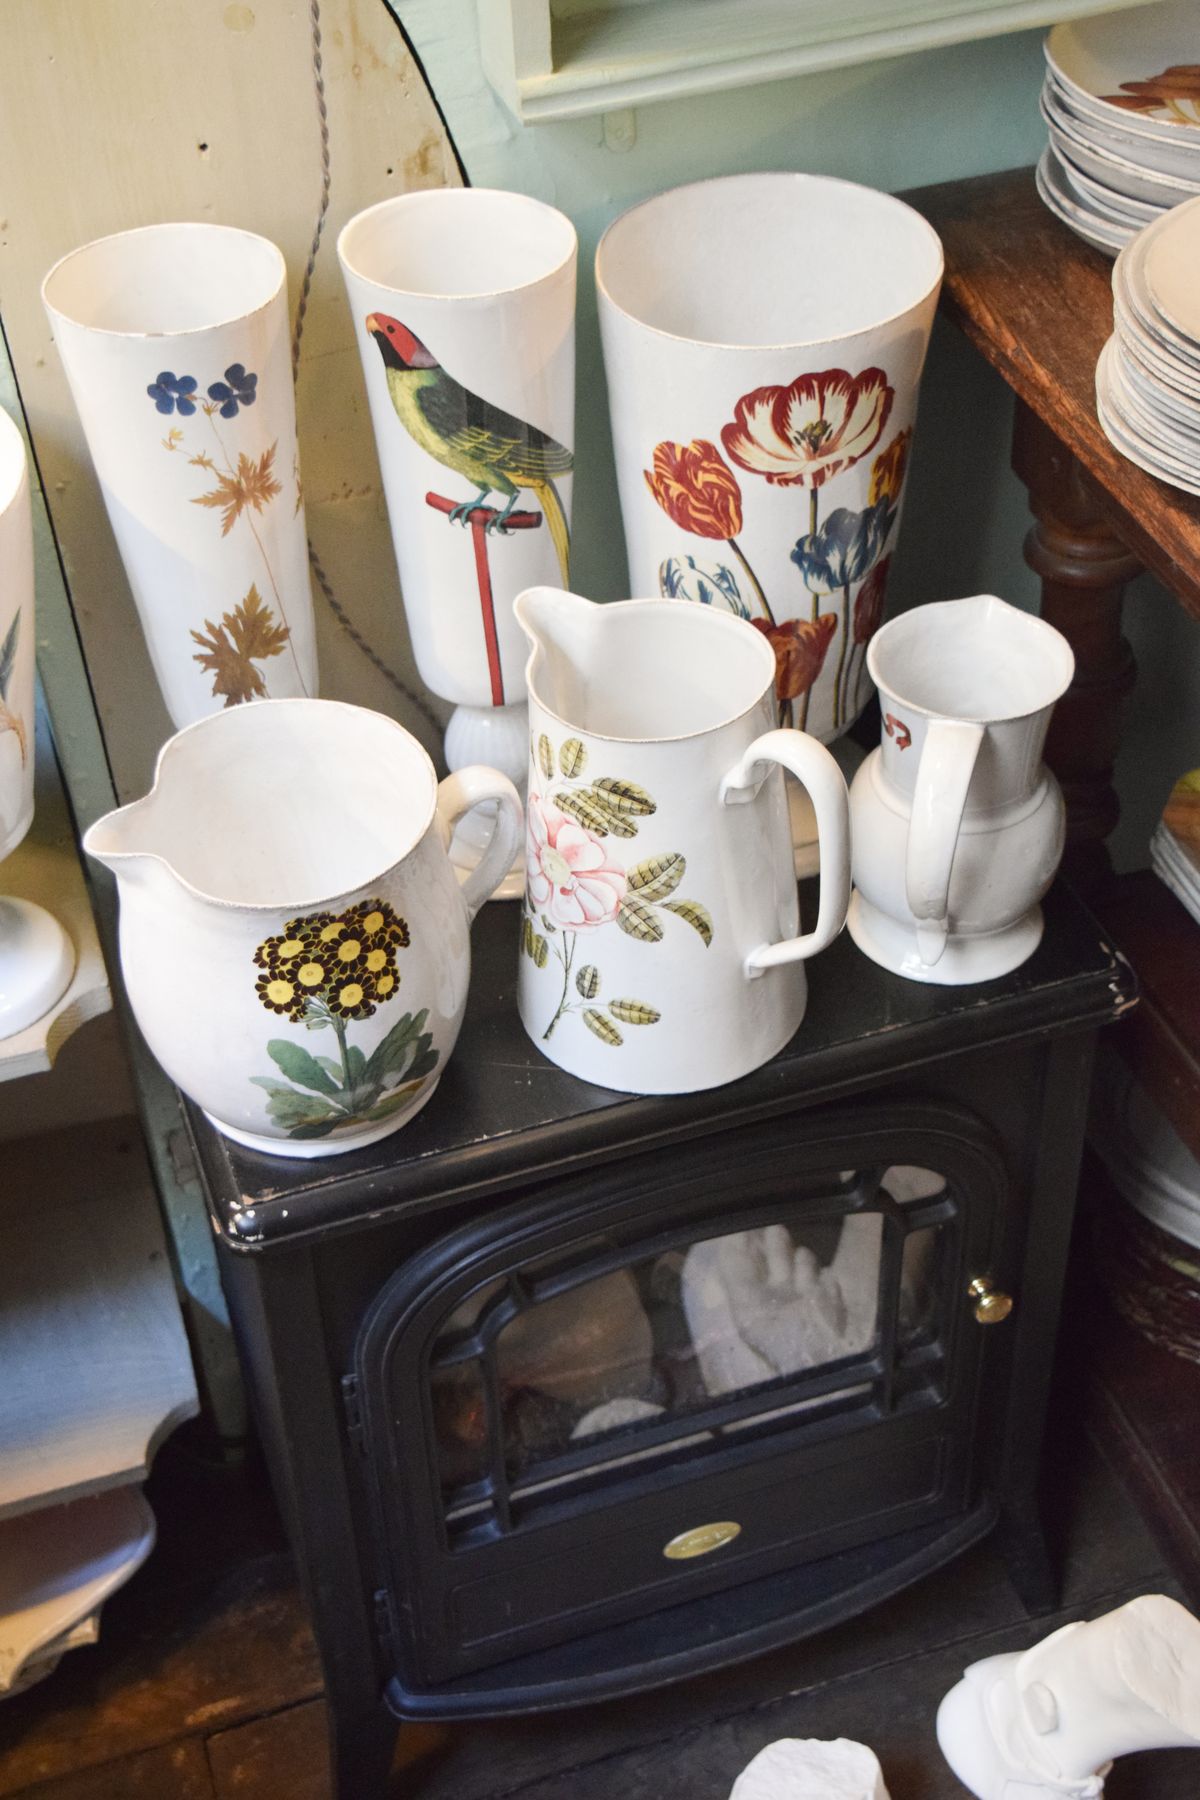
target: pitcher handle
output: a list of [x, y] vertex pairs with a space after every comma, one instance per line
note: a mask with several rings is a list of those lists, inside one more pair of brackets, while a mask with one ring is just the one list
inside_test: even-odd
[[846, 784], [834, 757], [815, 739], [794, 729], [775, 729], [758, 737], [721, 782], [720, 797], [724, 804], [735, 804], [753, 798], [766, 774], [766, 765], [777, 764], [792, 773], [805, 787], [812, 801], [817, 825], [820, 862], [819, 905], [815, 928], [808, 934], [757, 947], [746, 959], [744, 967], [747, 977], [757, 977], [770, 968], [809, 957], [821, 951], [839, 935], [845, 923], [850, 891], [849, 816]]
[[471, 921], [481, 906], [499, 886], [510, 869], [524, 836], [524, 814], [520, 795], [512, 782], [503, 773], [483, 765], [469, 765], [447, 776], [438, 786], [436, 809], [438, 820], [447, 845], [455, 825], [469, 811], [487, 800], [497, 802], [494, 826], [477, 866], [461, 881], [460, 890]]
[[912, 800], [905, 871], [907, 904], [916, 922], [919, 954], [925, 967], [935, 966], [943, 953], [949, 931], [948, 890], [968, 789], [984, 734], [982, 725], [951, 719], [935, 719], [928, 723]]

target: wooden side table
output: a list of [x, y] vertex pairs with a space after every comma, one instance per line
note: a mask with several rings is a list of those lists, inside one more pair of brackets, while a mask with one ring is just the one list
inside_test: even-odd
[[[1016, 397], [1012, 465], [1027, 488], [1034, 521], [1025, 542], [1025, 557], [1042, 581], [1041, 612], [1066, 635], [1076, 655], [1076, 679], [1056, 711], [1046, 755], [1061, 780], [1068, 806], [1068, 868], [1139, 977], [1142, 1003], [1115, 1044], [1194, 1154], [1200, 1155], [1200, 927], [1154, 874], [1113, 875], [1105, 844], [1119, 813], [1111, 774], [1137, 672], [1121, 626], [1125, 584], [1143, 569], [1153, 573], [1191, 617], [1200, 619], [1200, 501], [1162, 483], [1118, 454], [1097, 423], [1094, 388], [1095, 363], [1112, 329], [1111, 261], [1079, 240], [1048, 212], [1037, 196], [1031, 169], [929, 187], [906, 197], [938, 229], [946, 249], [943, 311], [1002, 377]], [[1124, 1469], [1192, 1593], [1200, 1595], [1200, 1495], [1194, 1473], [1194, 1421], [1200, 1410], [1200, 1367], [1150, 1345], [1122, 1320], [1106, 1322], [1094, 1362], [1093, 1404], [1107, 1448]], [[1102, 1214], [1101, 1232], [1116, 1237], [1106, 1261], [1120, 1260], [1123, 1206]], [[1171, 1247], [1186, 1248], [1161, 1233], [1164, 1277], [1178, 1279]]]

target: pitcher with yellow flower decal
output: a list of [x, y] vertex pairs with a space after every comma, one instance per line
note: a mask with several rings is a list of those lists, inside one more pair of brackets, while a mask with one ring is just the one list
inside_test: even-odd
[[[114, 872], [119, 887], [121, 962], [130, 1002], [142, 1032], [164, 1069], [226, 1135], [255, 1150], [296, 1157], [336, 1154], [371, 1142], [403, 1126], [430, 1098], [457, 1038], [468, 993], [470, 919], [507, 873], [523, 829], [521, 803], [512, 782], [494, 769], [466, 767], [440, 783], [422, 746], [395, 721], [358, 707], [322, 700], [281, 699], [219, 713], [181, 731], [163, 747], [150, 794], [96, 822], [83, 839], [85, 849]], [[460, 887], [446, 853], [456, 820], [484, 801], [492, 803], [493, 831], [478, 865]]]

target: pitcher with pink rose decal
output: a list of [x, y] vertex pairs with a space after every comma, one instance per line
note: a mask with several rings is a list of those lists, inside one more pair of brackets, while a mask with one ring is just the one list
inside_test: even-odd
[[[843, 926], [850, 888], [846, 784], [832, 756], [813, 737], [775, 726], [775, 652], [766, 637], [736, 615], [670, 598], [596, 604], [560, 590], [535, 587], [519, 596], [514, 611], [532, 647], [526, 671], [531, 731], [526, 870], [518, 992], [521, 1019], [535, 1044], [560, 1067], [598, 1085], [635, 1093], [681, 1093], [711, 1088], [751, 1072], [782, 1048], [802, 1022], [807, 994], [804, 961], [831, 942]], [[820, 838], [820, 892], [815, 923], [801, 936], [783, 770], [802, 782], [812, 801]]]

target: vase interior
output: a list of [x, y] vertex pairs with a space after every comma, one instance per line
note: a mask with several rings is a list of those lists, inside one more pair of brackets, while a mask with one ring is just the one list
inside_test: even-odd
[[619, 218], [604, 236], [597, 257], [598, 280], [612, 303], [642, 324], [678, 338], [737, 348], [792, 346], [842, 339], [879, 326], [919, 305], [939, 284], [942, 268], [941, 244], [929, 226], [911, 208], [889, 196], [851, 183], [812, 176], [779, 173], [737, 176], [697, 183], [652, 198]]

